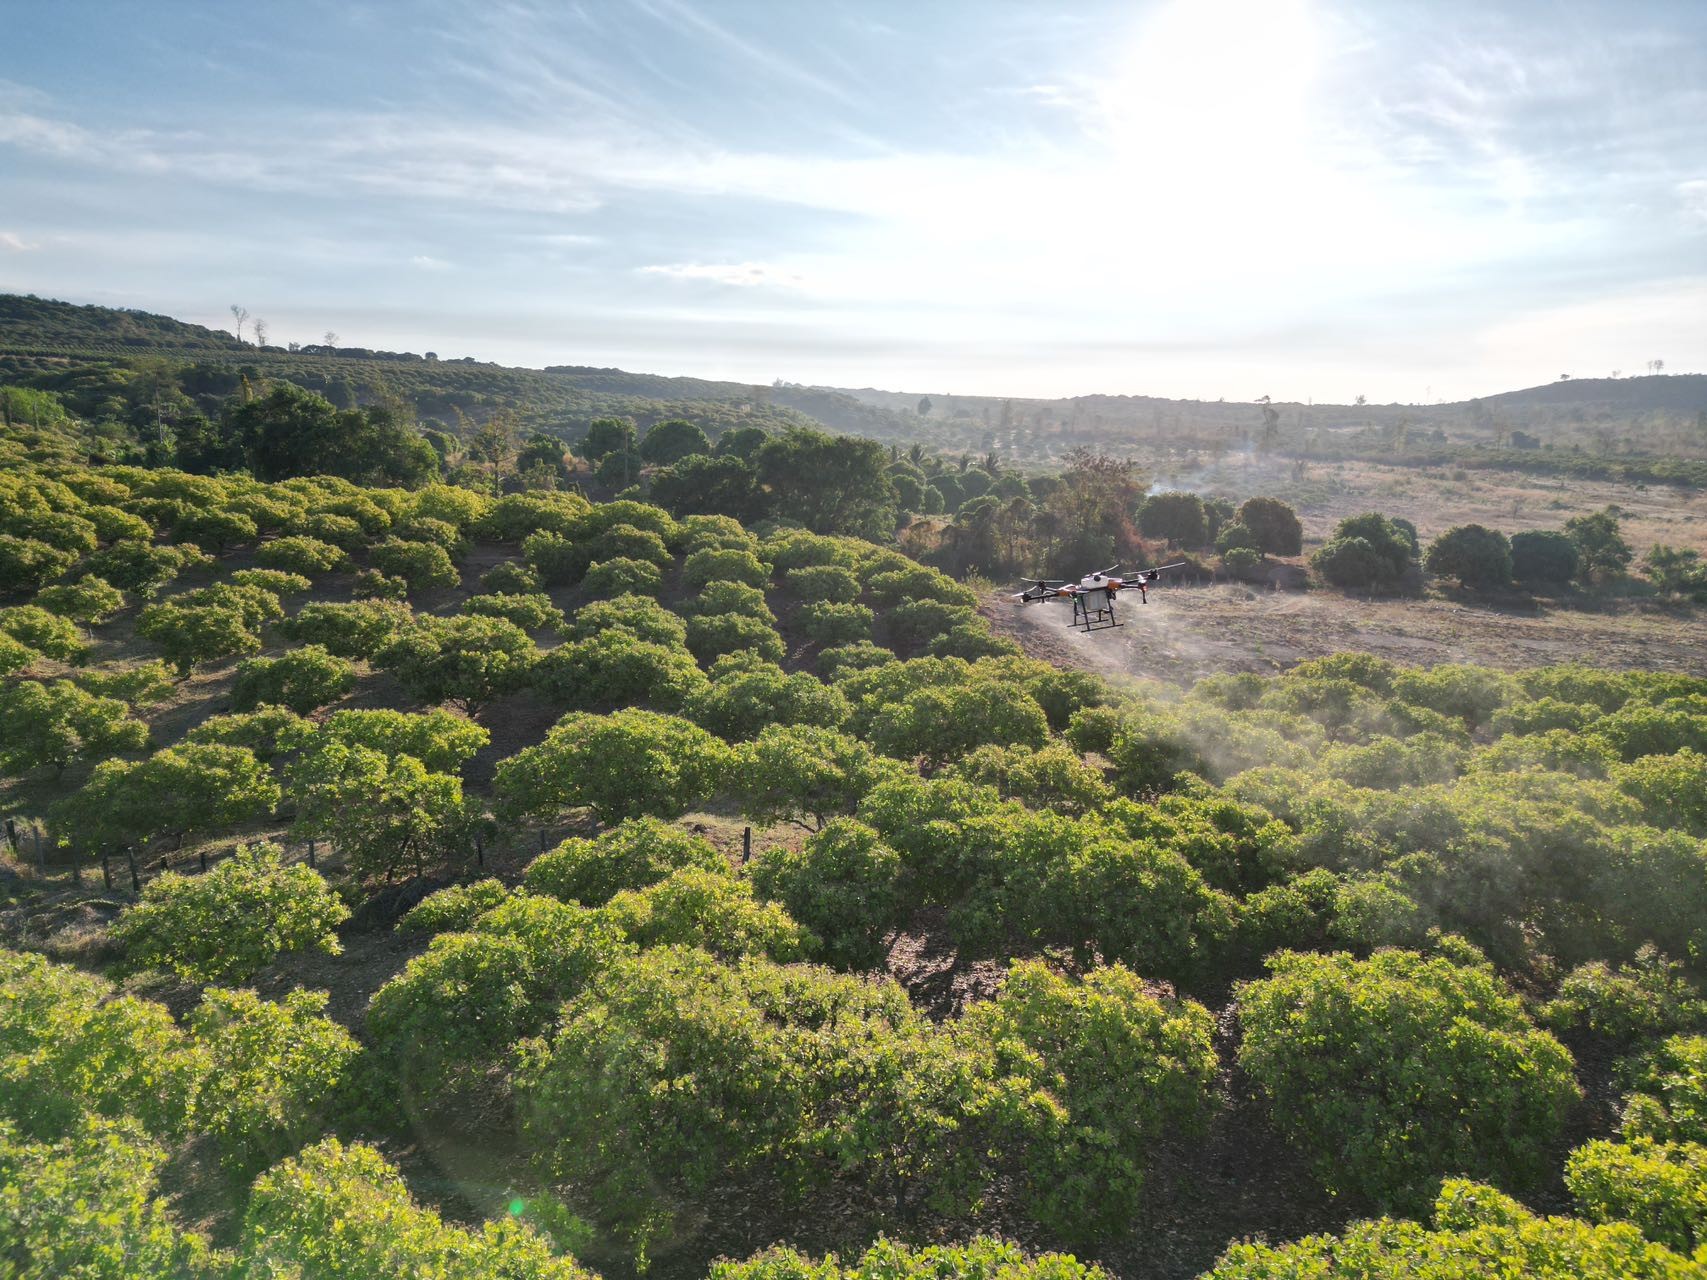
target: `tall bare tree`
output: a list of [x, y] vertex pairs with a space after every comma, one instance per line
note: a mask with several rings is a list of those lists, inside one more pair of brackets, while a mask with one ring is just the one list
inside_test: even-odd
[[335, 348], [338, 344], [341, 336], [334, 331], [327, 331], [323, 336], [323, 342], [325, 346]]
[[268, 326], [264, 319], [256, 318], [252, 326], [255, 337], [255, 344], [258, 348], [266, 345]]
[[242, 328], [249, 316], [247, 309], [237, 304], [231, 304], [229, 309], [234, 317], [237, 340], [242, 341]]

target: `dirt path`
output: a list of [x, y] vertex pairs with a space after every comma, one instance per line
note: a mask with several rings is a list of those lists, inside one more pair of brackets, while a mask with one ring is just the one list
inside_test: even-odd
[[1707, 675], [1707, 613], [1662, 613], [1631, 604], [1611, 613], [1546, 608], [1523, 612], [1467, 604], [1443, 598], [1362, 600], [1327, 591], [1279, 592], [1224, 586], [1153, 589], [1149, 605], [1121, 603], [1122, 628], [1085, 635], [1070, 628], [1067, 604], [1016, 606], [994, 597], [983, 607], [995, 630], [1018, 641], [1030, 656], [1111, 677], [1153, 678], [1184, 684], [1221, 672], [1273, 672], [1307, 659], [1347, 650], [1365, 651], [1409, 665], [1468, 662], [1513, 669], [1573, 660], [1615, 668], [1671, 670]]

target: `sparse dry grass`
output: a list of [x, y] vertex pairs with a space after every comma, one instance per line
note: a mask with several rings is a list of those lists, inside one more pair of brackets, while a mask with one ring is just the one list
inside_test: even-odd
[[1149, 606], [1123, 604], [1123, 628], [1085, 635], [1070, 629], [1065, 605], [1015, 606], [995, 598], [984, 609], [998, 632], [1016, 638], [1033, 657], [1110, 676], [1152, 677], [1183, 685], [1219, 672], [1274, 672], [1306, 659], [1343, 651], [1365, 651], [1402, 663], [1425, 665], [1463, 661], [1509, 669], [1572, 661], [1614, 668], [1674, 670], [1707, 675], [1707, 614], [1697, 611], [1668, 612], [1637, 602], [1618, 602], [1596, 611], [1537, 604], [1533, 609], [1497, 608], [1437, 595], [1414, 599], [1359, 599], [1328, 590], [1288, 593], [1224, 586], [1153, 589]]

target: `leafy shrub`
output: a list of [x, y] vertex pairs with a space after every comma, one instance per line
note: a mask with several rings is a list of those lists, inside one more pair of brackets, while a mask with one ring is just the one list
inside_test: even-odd
[[1511, 679], [1503, 673], [1470, 665], [1442, 664], [1426, 669], [1406, 669], [1397, 673], [1393, 681], [1393, 695], [1406, 702], [1462, 720], [1466, 728], [1475, 729], [1487, 723], [1499, 708], [1514, 696], [1516, 689]]
[[889, 608], [885, 621], [887, 633], [897, 647], [916, 647], [924, 645], [939, 637], [950, 633], [960, 626], [975, 622], [977, 615], [970, 607], [927, 599], [909, 601]]
[[[12, 1124], [29, 1137], [51, 1139], [76, 1131], [88, 1116], [131, 1117], [153, 1136], [176, 1136], [184, 1125], [200, 1065], [186, 1038], [163, 1005], [117, 994], [111, 982], [34, 954], [0, 949], [0, 1076], [7, 1084], [0, 1092], [0, 1141], [7, 1137]], [[17, 1184], [0, 1183], [0, 1206]]]
[[556, 704], [573, 709], [613, 708], [630, 705], [648, 705], [664, 710], [676, 710], [705, 684], [705, 678], [686, 649], [644, 640], [625, 628], [614, 628], [552, 648], [542, 656], [534, 672], [535, 686]]
[[892, 651], [866, 640], [839, 644], [823, 649], [817, 659], [819, 669], [825, 679], [838, 683], [852, 673], [896, 662], [896, 657]]
[[786, 653], [784, 642], [774, 626], [761, 619], [741, 614], [699, 615], [688, 620], [687, 628], [687, 646], [701, 663], [710, 664], [725, 654], [748, 653], [771, 663], [780, 664]]
[[186, 743], [220, 745], [248, 749], [258, 760], [267, 761], [294, 750], [313, 733], [312, 723], [281, 706], [264, 706], [253, 712], [214, 716], [191, 729], [183, 738]]
[[81, 687], [98, 696], [116, 698], [136, 706], [151, 706], [163, 701], [171, 695], [173, 684], [171, 669], [162, 661], [153, 660], [117, 666], [85, 668], [74, 673], [71, 678]]
[[471, 714], [493, 698], [522, 687], [531, 676], [539, 652], [525, 632], [507, 619], [482, 617], [455, 617], [446, 619], [418, 617], [374, 657], [376, 664], [392, 672], [410, 696], [429, 705], [454, 701]]
[[1707, 1147], [1697, 1143], [1658, 1143], [1642, 1137], [1628, 1144], [1594, 1140], [1572, 1152], [1566, 1164], [1566, 1183], [1580, 1210], [1593, 1222], [1633, 1222], [1648, 1239], [1688, 1255], [1707, 1239]]
[[261, 704], [283, 706], [303, 715], [341, 699], [355, 684], [355, 668], [319, 645], [305, 645], [278, 658], [249, 659], [239, 664], [232, 692], [232, 706], [239, 711], [250, 710]]
[[292, 522], [291, 533], [311, 537], [347, 552], [357, 551], [367, 544], [368, 536], [362, 525], [355, 519], [327, 512], [312, 512]]
[[564, 627], [564, 614], [551, 603], [549, 596], [541, 594], [474, 595], [463, 603], [463, 612], [470, 615], [504, 618], [529, 631]]
[[225, 1272], [203, 1237], [180, 1229], [162, 1200], [153, 1198], [157, 1172], [166, 1154], [131, 1122], [92, 1119], [58, 1142], [35, 1142], [20, 1138], [7, 1126], [0, 1126], [0, 1246], [9, 1258], [9, 1274], [21, 1280], [56, 1280], [74, 1276], [91, 1280], [129, 1280], [133, 1277], [172, 1277], [176, 1280], [218, 1280]]
[[1380, 1203], [1414, 1204], [1437, 1175], [1456, 1169], [1530, 1183], [1543, 1169], [1548, 1146], [1577, 1096], [1570, 1055], [1550, 1036], [1535, 1029], [1491, 970], [1403, 951], [1382, 951], [1363, 961], [1341, 954], [1282, 953], [1269, 959], [1270, 978], [1246, 986], [1240, 998], [1241, 1063], [1268, 1096], [1278, 1128], [1309, 1155], [1325, 1187]]
[[746, 816], [763, 825], [787, 820], [809, 830], [821, 830], [832, 815], [851, 813], [865, 795], [880, 781], [899, 772], [900, 767], [875, 755], [864, 743], [835, 729], [783, 722], [766, 725], [754, 740], [739, 749], [738, 764], [733, 773], [733, 788]]
[[461, 529], [471, 528], [484, 519], [494, 506], [493, 500], [470, 490], [446, 484], [434, 484], [418, 489], [411, 495], [407, 511], [398, 513], [408, 517], [441, 520]]
[[976, 593], [937, 570], [924, 565], [907, 565], [873, 573], [865, 584], [875, 605], [881, 608], [891, 609], [918, 602], [933, 602], [970, 609], [979, 601]]
[[764, 851], [753, 861], [753, 882], [760, 893], [783, 903], [791, 915], [819, 937], [826, 959], [836, 966], [856, 970], [869, 969], [881, 960], [881, 938], [900, 918], [904, 903], [901, 890], [902, 861], [872, 828], [847, 818], [829, 822], [797, 851], [781, 845]]
[[391, 877], [399, 867], [410, 863], [418, 875], [435, 862], [466, 856], [475, 816], [464, 799], [461, 781], [456, 776], [429, 771], [421, 761], [410, 755], [389, 756], [379, 751], [334, 740], [317, 743], [290, 767], [288, 774], [296, 809], [295, 834], [301, 838], [328, 840], [342, 853], [356, 875]]
[[256, 560], [265, 567], [298, 574], [312, 578], [330, 572], [342, 570], [348, 566], [349, 556], [341, 548], [315, 538], [304, 536], [288, 536], [262, 543], [255, 553]]
[[734, 613], [747, 615], [774, 624], [777, 618], [768, 605], [764, 590], [744, 583], [731, 581], [714, 581], [709, 583], [695, 596], [682, 603], [681, 612], [687, 616]]
[[420, 761], [431, 771], [453, 771], [490, 742], [490, 735], [483, 727], [444, 709], [436, 708], [420, 714], [378, 709], [344, 710], [333, 713], [318, 729], [318, 739], [369, 748], [390, 756], [408, 755]]
[[683, 586], [690, 590], [698, 590], [715, 581], [741, 582], [754, 587], [763, 588], [769, 584], [770, 574], [768, 567], [751, 552], [738, 550], [703, 549], [688, 555], [683, 564], [682, 578]]
[[1569, 1217], [1538, 1217], [1494, 1188], [1458, 1179], [1446, 1179], [1435, 1202], [1433, 1230], [1406, 1220], [1382, 1219], [1351, 1224], [1341, 1236], [1317, 1235], [1279, 1246], [1250, 1242], [1233, 1246], [1202, 1280], [1270, 1280], [1281, 1277], [1309, 1277], [1313, 1280], [1364, 1280], [1373, 1276], [1414, 1277], [1418, 1280], [1484, 1280], [1497, 1266], [1510, 1275], [1559, 1280], [1672, 1280], [1690, 1273], [1693, 1263], [1643, 1239], [1637, 1231], [1627, 1225], [1593, 1226]]
[[232, 827], [270, 815], [280, 800], [279, 788], [251, 752], [240, 748], [184, 743], [135, 762], [110, 759], [99, 763], [82, 789], [61, 801], [53, 819], [62, 831], [98, 847], [144, 844], [164, 835], [182, 840], [189, 832]]
[[190, 511], [172, 524], [172, 537], [174, 541], [192, 543], [217, 555], [222, 554], [231, 547], [254, 541], [260, 532], [255, 521], [241, 512], [218, 508], [208, 508]]
[[377, 992], [369, 1007], [368, 1028], [389, 1068], [413, 1101], [434, 1108], [471, 1094], [490, 1093], [495, 1082], [491, 1074], [521, 1037], [542, 1032], [554, 1022], [564, 1001], [576, 995], [594, 975], [630, 948], [597, 912], [546, 897], [516, 893], [475, 919], [468, 932], [443, 932]]
[[240, 585], [230, 581], [216, 583], [179, 594], [167, 602], [187, 608], [224, 608], [237, 612], [251, 630], [257, 630], [267, 623], [281, 619], [284, 615], [283, 605], [276, 594], [257, 587]]
[[587, 807], [605, 824], [647, 815], [673, 818], [709, 798], [721, 786], [730, 750], [710, 734], [686, 720], [628, 707], [606, 717], [576, 712], [562, 718], [542, 742], [499, 763], [495, 787], [505, 809], [513, 814], [552, 817], [565, 808]]
[[[674, 1210], [739, 1172], [776, 1171], [799, 1185], [814, 1175], [813, 1150], [846, 1152], [835, 1161], [850, 1175], [882, 1176], [884, 1159], [906, 1132], [928, 1135], [928, 1101], [903, 1091], [899, 1076], [924, 1043], [925, 1025], [893, 983], [880, 985], [801, 966], [782, 967], [754, 958], [727, 967], [699, 951], [662, 946], [604, 967], [569, 1005], [551, 1038], [524, 1044], [515, 1085], [526, 1137], [543, 1166], [551, 1168], [644, 1259], [648, 1241], [668, 1228]], [[844, 1064], [835, 1074], [808, 1068], [824, 1061]], [[599, 1142], [598, 1133], [626, 1134], [620, 1145]], [[669, 1082], [692, 1078], [693, 1089], [671, 1087]]]
[[510, 891], [497, 879], [486, 879], [477, 882], [452, 886], [430, 894], [405, 913], [395, 926], [399, 932], [433, 934], [454, 930], [466, 930], [482, 915], [507, 900]]
[[409, 594], [409, 584], [402, 578], [390, 576], [373, 569], [363, 569], [355, 574], [351, 587], [352, 598], [357, 601], [369, 601], [404, 602]]
[[114, 924], [114, 936], [124, 949], [126, 965], [132, 969], [163, 968], [194, 982], [242, 981], [283, 953], [313, 947], [334, 955], [341, 950], [334, 931], [350, 913], [317, 871], [300, 864], [284, 866], [282, 849], [275, 845], [240, 846], [234, 855], [204, 874], [189, 877], [168, 871], [145, 883], [140, 901]]
[[749, 882], [733, 877], [725, 866], [716, 870], [694, 867], [681, 869], [642, 889], [625, 889], [613, 895], [601, 915], [640, 948], [664, 945], [697, 947], [726, 959], [758, 954], [783, 963], [801, 959], [816, 941], [778, 904], [756, 900]]
[[1294, 510], [1281, 500], [1267, 497], [1253, 497], [1242, 504], [1236, 514], [1236, 520], [1249, 530], [1254, 540], [1250, 545], [1259, 551], [1278, 556], [1296, 556], [1302, 551], [1302, 526]]
[[625, 631], [639, 639], [671, 648], [682, 648], [685, 644], [687, 630], [684, 620], [654, 600], [639, 595], [629, 595], [587, 604], [577, 610], [570, 621], [570, 633], [573, 639], [588, 639], [615, 630]]
[[1078, 754], [1064, 746], [1051, 743], [1039, 749], [986, 745], [964, 756], [953, 767], [951, 775], [995, 789], [1003, 799], [1015, 799], [1036, 810], [1073, 815], [1098, 811], [1114, 797], [1100, 770], [1086, 764]]
[[754, 662], [742, 655], [732, 655], [719, 659], [712, 669], [710, 681], [698, 684], [684, 699], [684, 715], [727, 740], [734, 741], [753, 737], [768, 725], [785, 724], [804, 726], [833, 727], [842, 723], [848, 716], [848, 703], [839, 691], [804, 673], [785, 674], [780, 667]]
[[1023, 656], [1023, 649], [1017, 642], [993, 635], [986, 621], [976, 617], [958, 623], [946, 632], [934, 638], [927, 649], [932, 655], [957, 657], [971, 661], [987, 658], [1018, 657]]
[[1673, 754], [1643, 756], [1627, 764], [1612, 767], [1610, 781], [1641, 803], [1649, 821], [1657, 827], [1677, 827], [1707, 838], [1707, 755], [1686, 747]]
[[1028, 1213], [1052, 1232], [1067, 1239], [1090, 1241], [1125, 1230], [1140, 1207], [1149, 1155], [1162, 1141], [1203, 1132], [1212, 1108], [1212, 1088], [1218, 1066], [1210, 1013], [1195, 1002], [1158, 1000], [1131, 971], [1119, 966], [1098, 967], [1075, 983], [1034, 961], [1014, 963], [995, 999], [971, 1007], [963, 1019], [967, 1030], [995, 1060], [997, 1077], [1019, 1077], [1062, 1107], [1072, 1121], [1063, 1128], [1045, 1120], [1022, 1151]]
[[803, 605], [797, 616], [797, 625], [807, 638], [826, 647], [854, 645], [870, 639], [875, 615], [871, 609], [863, 605], [828, 602], [816, 602]]
[[[1234, 578], [1247, 581], [1252, 580], [1262, 563], [1262, 558], [1259, 552], [1250, 547], [1235, 545], [1231, 545], [1221, 555], [1223, 568]], [[1242, 526], [1234, 525], [1221, 535], [1226, 538]]]
[[544, 1239], [509, 1219], [486, 1223], [477, 1233], [444, 1224], [436, 1212], [416, 1206], [401, 1175], [371, 1147], [327, 1138], [258, 1177], [244, 1216], [242, 1250], [248, 1275], [311, 1276], [318, 1280], [366, 1280], [383, 1275], [462, 1277], [501, 1276], [524, 1280], [592, 1280], [591, 1274], [569, 1257], [553, 1256]]
[[590, 564], [582, 581], [583, 590], [591, 597], [614, 597], [630, 593], [655, 596], [661, 592], [663, 579], [661, 568], [649, 561], [628, 557], [614, 557]]
[[1509, 586], [1514, 575], [1510, 545], [1504, 534], [1477, 524], [1449, 528], [1430, 544], [1424, 562], [1427, 571], [1438, 576], [1455, 578], [1465, 587], [1478, 590]]
[[0, 533], [0, 593], [23, 594], [32, 591], [69, 570], [78, 560], [76, 552], [55, 547], [43, 541]]
[[0, 771], [19, 776], [37, 767], [52, 766], [58, 773], [75, 760], [96, 760], [117, 754], [144, 750], [148, 741], [148, 726], [130, 716], [128, 706], [120, 700], [93, 695], [67, 680], [43, 684], [32, 680], [0, 685], [0, 722], [7, 726], [5, 737], [0, 738]]
[[1521, 583], [1556, 588], [1566, 586], [1576, 577], [1578, 569], [1578, 552], [1575, 544], [1566, 534], [1555, 531], [1524, 531], [1511, 535], [1510, 550], [1513, 576]]
[[433, 542], [413, 542], [392, 538], [372, 546], [369, 552], [369, 561], [372, 567], [387, 575], [403, 579], [411, 592], [449, 589], [460, 584], [460, 575], [445, 548]]
[[252, 587], [280, 596], [304, 592], [311, 589], [313, 583], [306, 576], [275, 569], [250, 568], [234, 571], [230, 576], [230, 581], [242, 587]]
[[452, 560], [460, 558], [466, 549], [461, 533], [457, 525], [447, 521], [426, 517], [410, 517], [395, 524], [392, 530], [394, 537], [407, 542], [428, 543], [442, 548]]
[[412, 620], [413, 614], [407, 605], [388, 601], [363, 600], [349, 603], [312, 603], [304, 606], [294, 615], [279, 623], [279, 631], [297, 643], [317, 645], [342, 658], [373, 658], [395, 638]]
[[327, 993], [294, 989], [279, 1004], [259, 999], [253, 991], [206, 990], [190, 1024], [192, 1033], [209, 1066], [197, 1091], [193, 1113], [194, 1128], [212, 1136], [228, 1169], [247, 1175], [293, 1152], [326, 1129], [328, 1115], [360, 1047], [346, 1030], [325, 1016]]
[[825, 602], [845, 604], [853, 602], [860, 593], [860, 581], [850, 569], [836, 565], [801, 566], [784, 573], [784, 584], [789, 592], [804, 603]]
[[1707, 1022], [1707, 1005], [1684, 976], [1682, 966], [1665, 958], [1649, 945], [1640, 950], [1633, 964], [1613, 966], [1598, 960], [1577, 966], [1562, 981], [1557, 995], [1542, 1009], [1542, 1020], [1556, 1031], [1583, 1029], [1615, 1042], [1630, 1043], [1642, 1038], [1667, 1035]]
[[1106, 1280], [1106, 1273], [1094, 1264], [1082, 1263], [1070, 1255], [1048, 1253], [1031, 1257], [1009, 1242], [979, 1236], [963, 1245], [915, 1247], [881, 1238], [855, 1262], [844, 1264], [834, 1254], [817, 1261], [784, 1246], [775, 1246], [740, 1262], [724, 1260], [712, 1263], [708, 1280]]
[[484, 573], [479, 580], [484, 591], [496, 594], [534, 594], [540, 591], [541, 584], [539, 575], [526, 564], [513, 561], [505, 561]]
[[80, 662], [88, 647], [83, 634], [71, 620], [34, 605], [25, 605], [0, 609], [0, 633], [41, 654], [59, 661], [72, 664]]
[[1650, 1138], [1659, 1141], [1707, 1143], [1707, 1037], [1696, 1035], [1672, 1035], [1637, 1063], [1631, 1073], [1633, 1089], [1624, 1113], [1622, 1128], [1627, 1139]]
[[572, 838], [530, 862], [524, 878], [528, 891], [587, 906], [601, 906], [618, 892], [645, 889], [684, 868], [727, 874], [728, 862], [706, 841], [651, 817], [624, 821], [592, 840]]
[[986, 745], [1041, 747], [1048, 735], [1047, 720], [1035, 700], [1023, 690], [991, 681], [959, 686], [933, 686], [915, 690], [880, 714], [871, 729], [870, 740], [882, 753], [903, 759], [922, 757], [933, 764], [940, 764]]
[[125, 606], [125, 597], [121, 591], [98, 577], [88, 576], [73, 583], [45, 588], [34, 597], [33, 605], [84, 624], [97, 624], [105, 621]]
[[173, 601], [144, 607], [138, 619], [137, 634], [157, 645], [181, 676], [187, 676], [195, 666], [231, 657], [257, 653], [261, 647], [259, 639], [238, 609], [214, 605], [186, 607]]
[[[497, 501], [479, 522], [476, 530], [482, 538], [500, 542], [518, 543], [532, 533], [547, 530], [560, 534], [570, 533], [587, 509], [587, 503], [576, 494], [557, 492], [528, 492], [505, 495]], [[486, 584], [489, 590], [500, 589]]]

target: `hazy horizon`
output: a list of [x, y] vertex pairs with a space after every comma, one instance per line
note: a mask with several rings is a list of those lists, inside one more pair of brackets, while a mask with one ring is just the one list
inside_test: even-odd
[[1552, 381], [1707, 366], [1707, 7], [1681, 4], [1354, 5], [1313, 0], [1175, 0], [1153, 4], [792, 6], [652, 0], [591, 6], [308, 4], [278, 10], [77, 1], [18, 12], [0, 103], [0, 289], [158, 311], [229, 330], [231, 302], [268, 321], [271, 339], [441, 352], [514, 365], [587, 364], [662, 374], [1014, 397], [1090, 395], [1422, 403], [1465, 399]]

